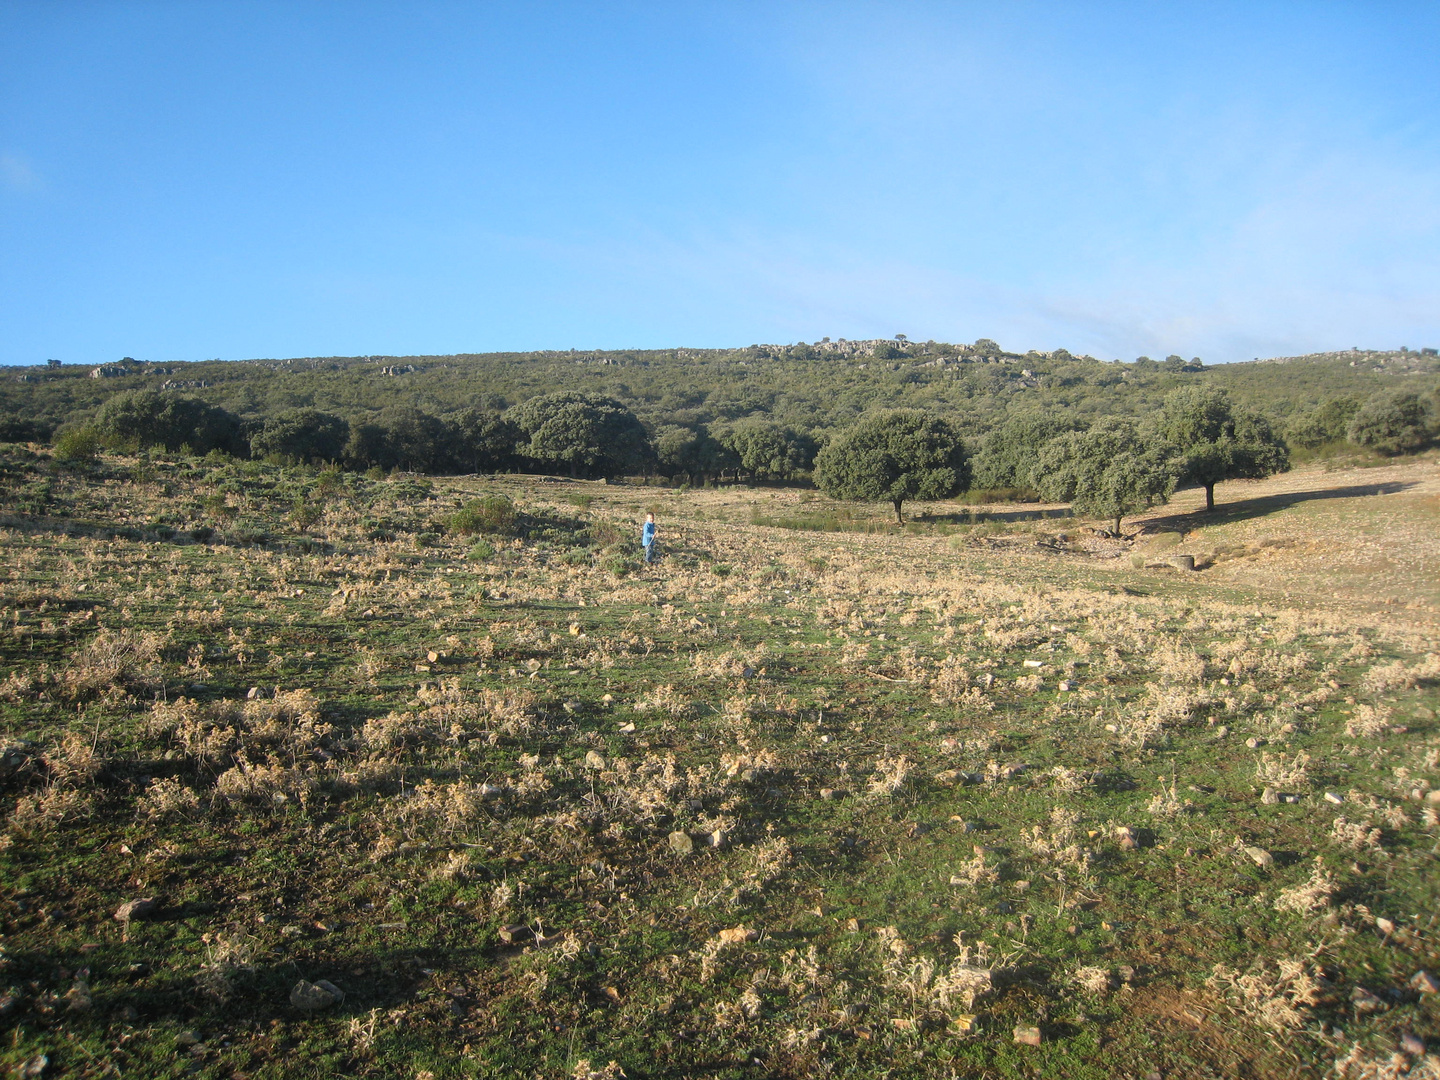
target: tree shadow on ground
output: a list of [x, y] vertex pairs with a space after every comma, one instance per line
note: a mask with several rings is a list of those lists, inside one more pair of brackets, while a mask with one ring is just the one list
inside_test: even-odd
[[940, 524], [975, 524], [987, 522], [1007, 522], [1070, 518], [1075, 516], [1070, 508], [1055, 508], [997, 511], [967, 510], [941, 514], [933, 514], [927, 513], [916, 515], [913, 520], [920, 522]]
[[1153, 518], [1145, 523], [1148, 530], [1186, 532], [1206, 526], [1229, 524], [1261, 517], [1309, 501], [1362, 497], [1398, 493], [1418, 485], [1413, 481], [1346, 486], [1348, 487], [1294, 492], [1258, 497], [1220, 504], [1213, 512], [1202, 509]]

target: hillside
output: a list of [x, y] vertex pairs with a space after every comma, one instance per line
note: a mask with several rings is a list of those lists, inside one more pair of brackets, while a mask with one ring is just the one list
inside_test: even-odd
[[736, 350], [580, 351], [414, 357], [367, 357], [156, 363], [130, 362], [88, 367], [13, 368], [0, 377], [0, 439], [45, 441], [61, 424], [83, 422], [109, 397], [125, 390], [152, 389], [198, 398], [255, 423], [286, 409], [305, 405], [356, 420], [389, 408], [410, 407], [441, 416], [469, 407], [496, 412], [532, 396], [561, 388], [610, 395], [630, 407], [652, 431], [667, 424], [688, 427], [759, 416], [821, 436], [874, 406], [916, 406], [944, 412], [964, 434], [981, 435], [1015, 412], [1058, 408], [1083, 419], [1113, 413], [1142, 415], [1152, 411], [1167, 391], [1184, 384], [1215, 384], [1278, 420], [1341, 396], [1365, 397], [1389, 385], [1432, 387], [1440, 373], [1435, 351], [1348, 351], [1208, 367], [1193, 362], [1106, 362], [1064, 351], [1008, 353], [988, 341], [967, 345], [895, 340], [750, 347]]

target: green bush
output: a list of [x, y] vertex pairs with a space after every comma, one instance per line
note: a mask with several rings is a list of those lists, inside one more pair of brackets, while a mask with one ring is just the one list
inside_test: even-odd
[[476, 561], [480, 561], [487, 560], [494, 557], [496, 550], [492, 544], [484, 540], [480, 540], [471, 547], [467, 554], [468, 559]]
[[55, 458], [60, 461], [75, 464], [84, 464], [94, 461], [98, 455], [102, 445], [101, 436], [95, 428], [89, 426], [64, 428], [55, 439], [53, 450]]
[[446, 526], [449, 531], [458, 535], [486, 534], [508, 536], [514, 534], [518, 516], [515, 505], [509, 498], [502, 495], [492, 495], [469, 501], [446, 520]]

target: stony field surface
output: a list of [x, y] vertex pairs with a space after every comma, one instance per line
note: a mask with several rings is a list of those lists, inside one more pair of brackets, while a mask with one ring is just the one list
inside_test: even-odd
[[[376, 478], [224, 460], [112, 460], [78, 471], [15, 446], [0, 451], [0, 1059], [15, 1076], [156, 1077], [1293, 1077], [1440, 1077], [1440, 873], [1440, 463], [1303, 470], [1262, 483], [1222, 485], [1215, 515], [1190, 491], [1108, 541], [1053, 507], [918, 506], [905, 529], [798, 489], [688, 491], [531, 478]], [[503, 493], [520, 510], [508, 535], [469, 535], [468, 500]], [[662, 559], [638, 566], [638, 521], [647, 508], [660, 519]], [[1146, 568], [1188, 554], [1200, 569]]]

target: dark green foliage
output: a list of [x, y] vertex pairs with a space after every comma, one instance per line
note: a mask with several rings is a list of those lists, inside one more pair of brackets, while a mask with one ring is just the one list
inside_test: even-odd
[[750, 417], [725, 431], [721, 441], [734, 455], [743, 471], [760, 479], [790, 479], [809, 469], [813, 462], [815, 450], [813, 440], [789, 427]]
[[96, 413], [95, 428], [106, 441], [117, 448], [130, 450], [158, 447], [173, 451], [187, 445], [193, 452], [202, 454], [216, 448], [235, 453], [244, 452], [239, 419], [225, 410], [196, 399], [146, 390], [137, 390], [119, 394], [107, 400]]
[[1172, 392], [1165, 399], [1159, 422], [1158, 433], [1180, 453], [1180, 477], [1200, 484], [1205, 490], [1208, 510], [1214, 510], [1214, 487], [1219, 482], [1232, 479], [1259, 479], [1289, 468], [1288, 449], [1263, 416], [1246, 410], [1236, 410], [1222, 388], [1183, 387]]
[[647, 433], [633, 413], [616, 399], [604, 396], [572, 392], [558, 392], [533, 398], [512, 409], [508, 415], [525, 437], [522, 452], [537, 463], [562, 469], [574, 476], [593, 477], [614, 475], [643, 470], [654, 459]]
[[380, 463], [414, 472], [442, 472], [448, 463], [451, 446], [451, 431], [442, 419], [413, 407], [402, 406], [382, 411], [378, 421], [385, 431], [385, 447], [388, 457]]
[[1417, 393], [1404, 391], [1390, 391], [1373, 396], [1356, 412], [1347, 430], [1347, 436], [1351, 442], [1389, 456], [1418, 452], [1431, 444], [1440, 430], [1440, 421], [1434, 396], [1424, 397]]
[[1293, 416], [1286, 427], [1285, 439], [1292, 446], [1311, 451], [1329, 443], [1345, 440], [1349, 424], [1361, 406], [1361, 400], [1353, 396], [1343, 396], [1331, 400], [1316, 408]]
[[654, 441], [657, 459], [662, 472], [672, 476], [683, 475], [700, 482], [727, 469], [737, 469], [741, 466], [738, 457], [706, 428], [697, 429], [678, 425], [665, 425], [657, 430]]
[[518, 516], [516, 507], [510, 499], [502, 495], [491, 495], [467, 502], [464, 507], [452, 514], [446, 523], [448, 530], [458, 535], [490, 534], [508, 536], [514, 533]]
[[348, 423], [340, 417], [310, 408], [289, 409], [267, 419], [262, 429], [250, 437], [251, 452], [257, 456], [277, 455], [282, 458], [314, 463], [338, 461], [342, 458], [350, 432]]
[[1051, 439], [1066, 432], [1083, 429], [1083, 423], [1072, 416], [1049, 413], [1024, 413], [1011, 417], [983, 437], [974, 459], [973, 486], [978, 489], [991, 490], [1018, 489], [1028, 486], [1031, 466], [1041, 447]]
[[469, 473], [509, 471], [518, 464], [516, 446], [521, 437], [520, 429], [510, 420], [496, 413], [474, 409], [468, 409], [450, 418], [453, 437], [452, 457], [459, 471]]
[[1089, 430], [1059, 436], [1041, 449], [1031, 473], [1031, 483], [1046, 499], [1070, 502], [1076, 512], [1111, 519], [1118, 535], [1123, 515], [1166, 501], [1177, 483], [1178, 464], [1166, 444], [1131, 418], [1109, 417], [1096, 422]]
[[937, 500], [955, 496], [969, 484], [970, 468], [963, 443], [945, 420], [919, 410], [893, 410], [869, 415], [830, 442], [816, 457], [816, 483], [833, 498], [860, 501], [889, 501], [894, 507], [899, 522], [903, 502], [911, 500]]

